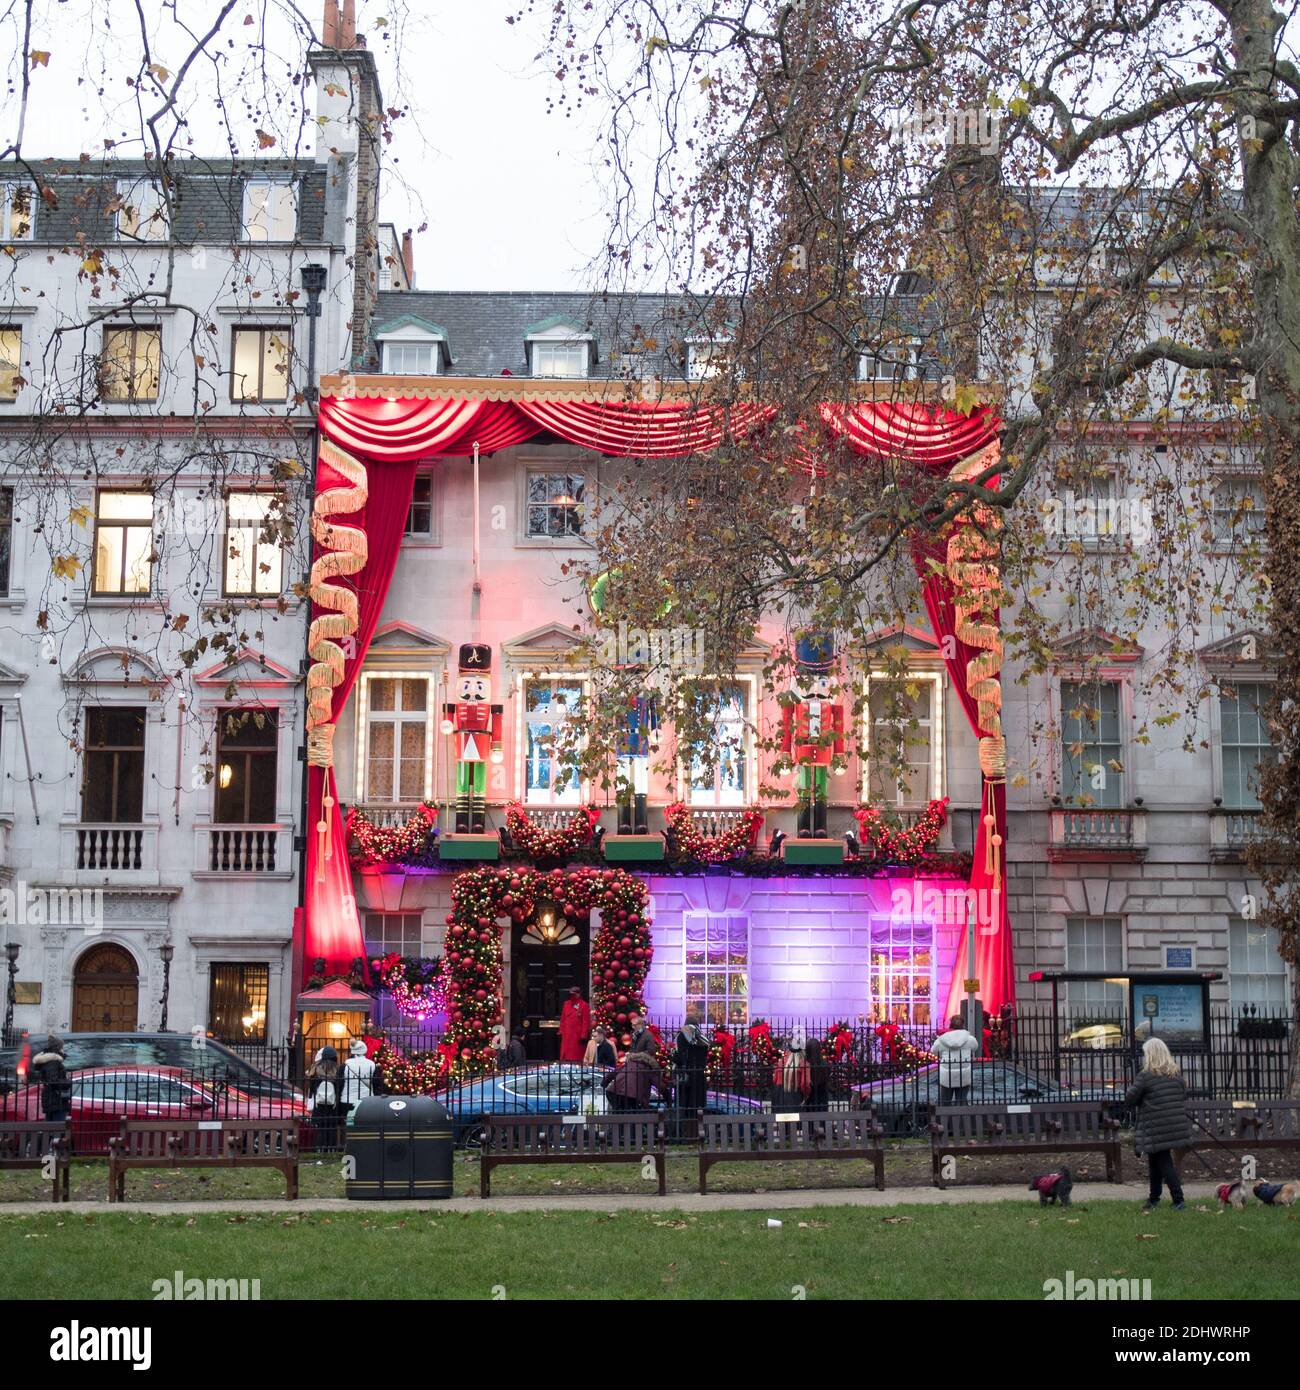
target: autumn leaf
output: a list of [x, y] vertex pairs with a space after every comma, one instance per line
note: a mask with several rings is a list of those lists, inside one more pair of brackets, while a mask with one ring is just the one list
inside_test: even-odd
[[74, 524], [80, 527], [86, 527], [92, 519], [92, 511], [83, 504], [72, 508], [69, 514], [69, 520]]
[[170, 75], [168, 70], [160, 64], [154, 63], [149, 66], [148, 70], [157, 80], [160, 84], [166, 82]]
[[264, 150], [275, 146], [277, 142], [275, 137], [262, 129], [258, 128], [255, 132], [258, 142], [258, 148]]
[[53, 572], [56, 577], [68, 580], [74, 580], [84, 563], [77, 557], [72, 555], [58, 555], [53, 558], [52, 567]]
[[50, 55], [49, 51], [31, 50], [29, 54], [32, 70], [39, 66], [47, 67], [49, 61]]
[[666, 49], [668, 45], [666, 40], [659, 36], [652, 36], [646, 41], [645, 48], [645, 53], [646, 57], [652, 57], [654, 53], [660, 49]]
[[81, 269], [88, 274], [95, 275], [100, 273], [102, 263], [99, 252], [92, 252], [85, 257], [81, 263]]

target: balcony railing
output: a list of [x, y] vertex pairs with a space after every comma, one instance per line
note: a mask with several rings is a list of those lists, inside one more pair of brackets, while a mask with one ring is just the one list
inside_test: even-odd
[[157, 871], [158, 833], [156, 826], [140, 824], [106, 823], [83, 823], [64, 827], [64, 866], [81, 873], [116, 875], [138, 875]]
[[1139, 810], [1124, 808], [1058, 808], [1050, 810], [1050, 849], [1057, 856], [1073, 853], [1135, 855], [1146, 854], [1145, 814]]
[[1235, 859], [1240, 857], [1249, 843], [1260, 833], [1259, 826], [1260, 811], [1256, 809], [1227, 809], [1217, 808], [1211, 812], [1210, 827], [1211, 855], [1217, 858]]
[[[693, 829], [699, 834], [709, 837], [726, 835], [742, 825], [750, 812], [749, 808], [692, 807], [689, 811]], [[761, 834], [762, 828], [761, 823], [752, 838], [756, 840]]]
[[196, 867], [202, 872], [237, 875], [262, 876], [292, 872], [292, 867], [288, 828], [276, 825], [225, 825], [198, 828], [199, 843]]
[[383, 802], [358, 804], [351, 808], [363, 815], [378, 828], [396, 828], [404, 825], [415, 812], [419, 803], [404, 803]]

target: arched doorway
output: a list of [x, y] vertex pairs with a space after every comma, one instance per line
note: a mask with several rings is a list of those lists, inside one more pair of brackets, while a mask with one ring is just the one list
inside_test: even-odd
[[73, 986], [72, 1032], [133, 1032], [138, 1026], [139, 981], [138, 969], [130, 953], [118, 945], [105, 942], [86, 951], [76, 963]]

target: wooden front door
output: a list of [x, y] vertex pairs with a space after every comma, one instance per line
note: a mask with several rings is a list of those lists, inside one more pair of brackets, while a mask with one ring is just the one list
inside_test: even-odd
[[560, 941], [544, 942], [525, 924], [513, 923], [511, 946], [512, 982], [510, 1016], [512, 1031], [522, 1029], [529, 1060], [555, 1061], [558, 1056], [558, 1025], [561, 1009], [571, 986], [578, 986], [584, 998], [589, 998], [589, 921], [584, 917], [568, 923]]
[[133, 1032], [137, 1029], [139, 990], [138, 970], [130, 954], [118, 946], [106, 943], [92, 948], [78, 960], [74, 975], [72, 1032]]

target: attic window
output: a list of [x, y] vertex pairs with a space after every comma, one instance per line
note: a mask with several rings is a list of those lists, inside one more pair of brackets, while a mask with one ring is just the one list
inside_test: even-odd
[[730, 352], [730, 344], [726, 340], [689, 343], [687, 347], [687, 376], [689, 380], [698, 381], [715, 379], [723, 375], [727, 370]]
[[862, 353], [859, 358], [859, 380], [892, 382], [915, 379], [920, 375], [921, 339], [908, 339]]
[[588, 374], [588, 343], [580, 340], [561, 340], [543, 341], [535, 340], [530, 343], [532, 376], [537, 377], [570, 378], [585, 378]]
[[383, 369], [384, 373], [418, 376], [439, 374], [439, 340], [434, 339], [407, 341], [384, 341], [383, 346]]

